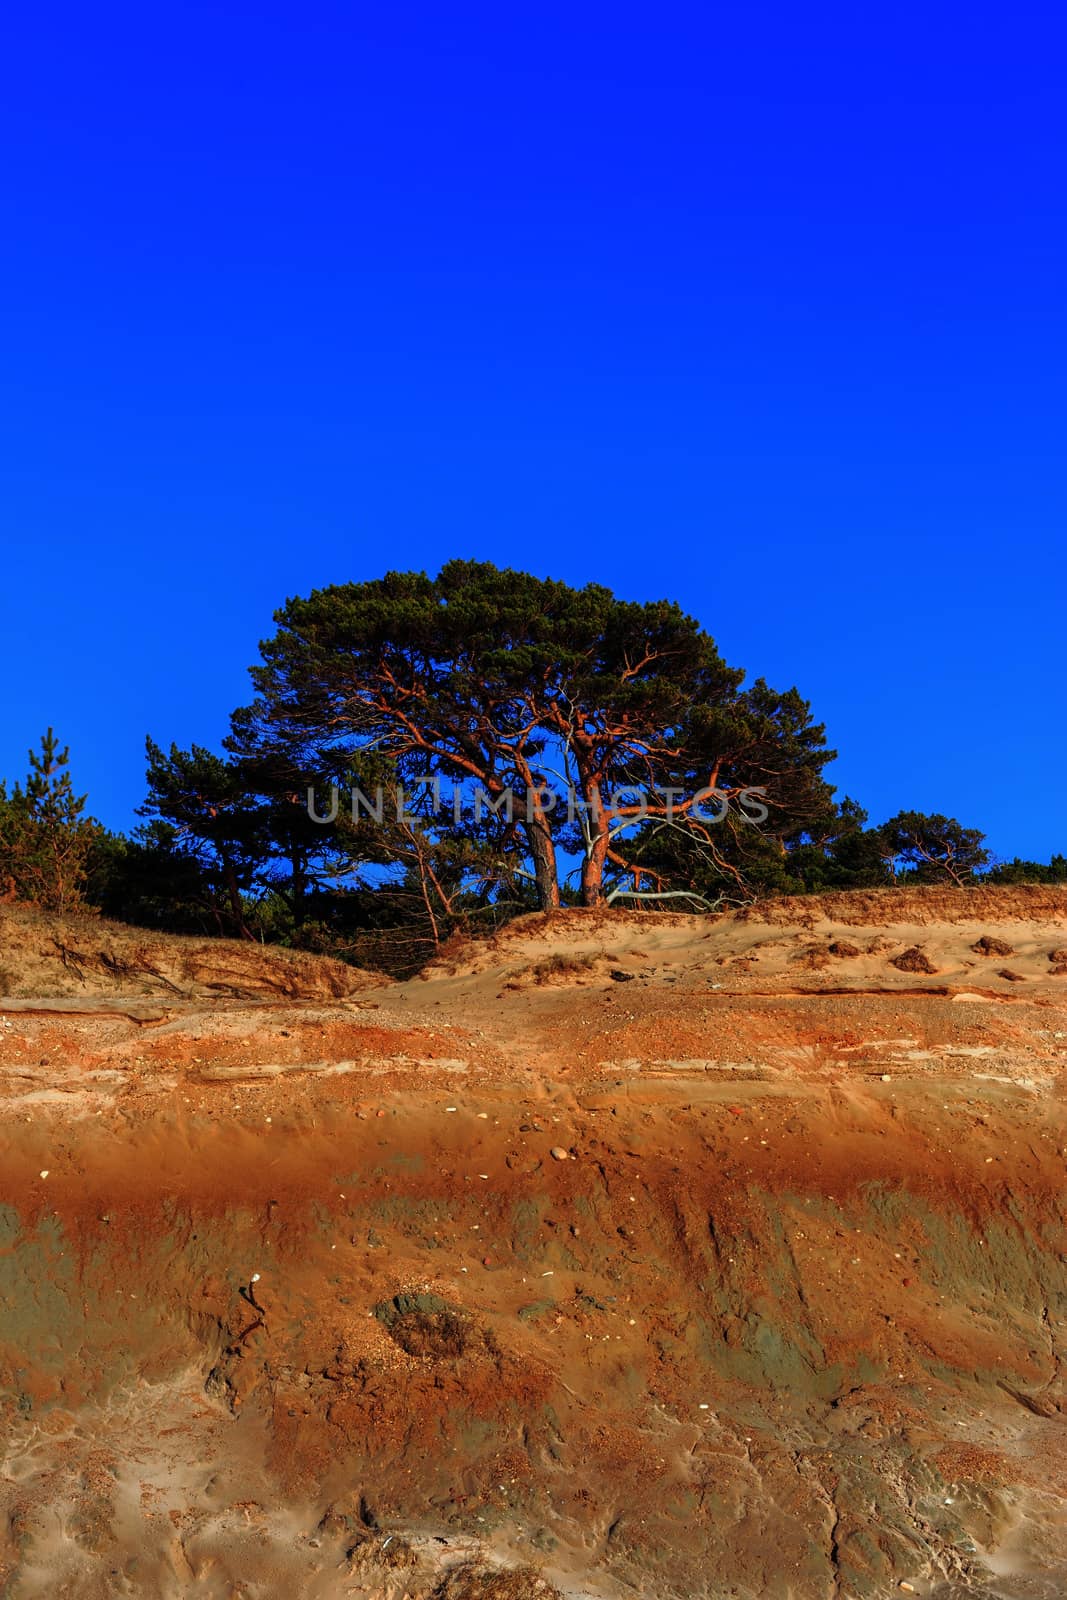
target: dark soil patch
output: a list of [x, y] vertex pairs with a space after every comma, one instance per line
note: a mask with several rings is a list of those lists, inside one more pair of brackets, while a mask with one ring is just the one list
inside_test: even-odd
[[1015, 954], [1015, 948], [1008, 943], [992, 936], [982, 936], [971, 947], [972, 951], [981, 956], [994, 956], [1005, 957]]
[[396, 1344], [409, 1355], [437, 1360], [456, 1360], [474, 1351], [494, 1348], [491, 1336], [481, 1329], [460, 1309], [452, 1306], [438, 1296], [427, 1293], [411, 1294], [403, 1293], [376, 1306], [373, 1313], [383, 1324]]
[[932, 974], [938, 970], [926, 954], [917, 946], [912, 946], [891, 959], [889, 963], [900, 971]]

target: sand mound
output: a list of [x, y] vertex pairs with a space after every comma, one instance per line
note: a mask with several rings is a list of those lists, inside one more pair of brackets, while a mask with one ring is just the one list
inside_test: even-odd
[[[1005, 984], [1001, 972], [991, 967], [990, 956], [1009, 951], [1019, 958], [1021, 975], [1036, 980], [1058, 979], [1061, 951], [1049, 952], [1067, 921], [1067, 887], [997, 886], [977, 889], [934, 888], [867, 891], [768, 900], [718, 915], [602, 909], [570, 909], [519, 918], [486, 940], [456, 939], [421, 973], [422, 982], [463, 981], [477, 976], [503, 990], [572, 985], [586, 986], [642, 977], [649, 983], [658, 969], [680, 982], [699, 973], [748, 979], [749, 988], [810, 980], [822, 985], [882, 986], [935, 977], [950, 982]], [[924, 959], [909, 954], [918, 947]]]
[[227, 996], [242, 998], [337, 999], [390, 980], [328, 958], [245, 941], [196, 938], [156, 933], [90, 916], [52, 916], [28, 907], [0, 906], [0, 996], [15, 998], [65, 998], [98, 995], [176, 995], [184, 997]]
[[827, 920], [847, 925], [886, 926], [902, 923], [928, 923], [951, 924], [967, 921], [1004, 921], [1046, 919], [1067, 921], [1067, 885], [991, 885], [962, 888], [935, 886], [895, 889], [853, 890], [807, 896], [784, 897], [759, 901], [730, 914], [742, 920], [756, 920], [786, 925]]

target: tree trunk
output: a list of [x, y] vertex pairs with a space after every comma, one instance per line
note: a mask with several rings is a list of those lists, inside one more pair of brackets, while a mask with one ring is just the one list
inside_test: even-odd
[[533, 802], [533, 797], [542, 794], [541, 782], [522, 753], [517, 751], [514, 756], [516, 769], [526, 788], [526, 817], [521, 824], [526, 835], [533, 864], [539, 909], [549, 911], [559, 907], [560, 899], [557, 863], [548, 812]]
[[586, 786], [587, 821], [589, 836], [581, 873], [581, 893], [583, 906], [592, 907], [600, 904], [603, 894], [603, 876], [609, 850], [609, 822], [601, 807], [599, 784], [592, 783]]
[[535, 810], [533, 816], [523, 825], [529, 844], [534, 870], [539, 908], [546, 911], [559, 908], [560, 898], [555, 848], [547, 818], [541, 811]]
[[303, 851], [294, 844], [291, 850], [290, 860], [291, 870], [291, 908], [294, 925], [297, 929], [301, 928], [305, 919], [305, 907], [308, 885], [306, 866], [306, 857]]
[[235, 871], [230, 861], [223, 857], [224, 877], [232, 916], [236, 925], [239, 936], [254, 942], [254, 937], [246, 925]]

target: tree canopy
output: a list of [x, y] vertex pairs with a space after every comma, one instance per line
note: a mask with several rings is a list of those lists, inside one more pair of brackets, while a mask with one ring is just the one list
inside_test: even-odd
[[[495, 802], [512, 795], [518, 818], [500, 843], [524, 850], [543, 908], [561, 902], [561, 859], [575, 858], [581, 901], [593, 906], [609, 892], [688, 893], [655, 871], [656, 890], [639, 888], [651, 875], [628, 855], [626, 840], [657, 824], [668, 825], [693, 846], [717, 858], [714, 812], [731, 806], [739, 827], [749, 820], [741, 797], [758, 788], [765, 835], [778, 843], [833, 811], [831, 792], [820, 773], [832, 754], [797, 690], [775, 691], [761, 680], [745, 689], [743, 672], [724, 663], [711, 637], [673, 602], [623, 602], [600, 584], [577, 589], [483, 563], [452, 561], [433, 579], [422, 573], [391, 573], [378, 580], [333, 586], [290, 601], [275, 615], [279, 631], [261, 646], [262, 663], [251, 672], [258, 697], [242, 718], [258, 740], [343, 755], [355, 769], [370, 752], [388, 757], [402, 781], [436, 778], [477, 785]], [[710, 821], [706, 809], [708, 791], [716, 791]]]

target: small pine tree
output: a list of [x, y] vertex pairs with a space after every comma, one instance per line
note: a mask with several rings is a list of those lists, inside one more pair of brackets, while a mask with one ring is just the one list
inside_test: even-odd
[[32, 902], [47, 910], [64, 912], [83, 908], [82, 893], [89, 855], [100, 830], [99, 825], [83, 816], [87, 796], [76, 796], [68, 769], [69, 748], [61, 749], [51, 727], [42, 738], [39, 752], [29, 751], [30, 770], [24, 787], [17, 783], [9, 796], [4, 785], [0, 785], [0, 878], [8, 897]]
[[84, 812], [87, 796], [76, 797], [67, 767], [69, 763], [69, 746], [60, 750], [54, 731], [50, 726], [42, 737], [40, 754], [28, 751], [30, 766], [25, 792], [30, 813], [42, 826], [57, 832], [76, 828]]

